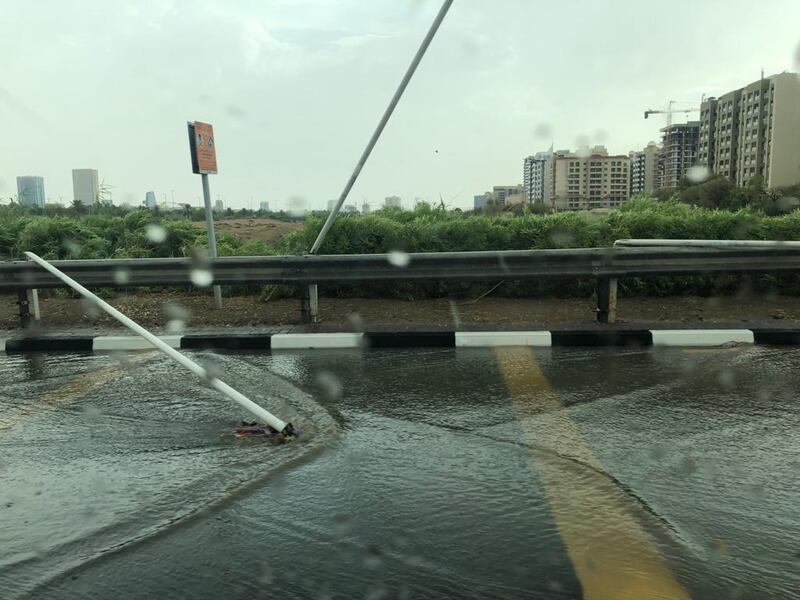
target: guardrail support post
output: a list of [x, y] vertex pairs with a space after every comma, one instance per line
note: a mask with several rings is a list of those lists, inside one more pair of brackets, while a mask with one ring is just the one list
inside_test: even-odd
[[33, 294], [33, 290], [26, 288], [18, 288], [18, 298], [19, 314], [21, 327], [26, 329], [30, 327], [33, 318], [31, 314], [31, 309], [34, 302]]
[[318, 292], [318, 284], [312, 284], [302, 287], [301, 308], [301, 319], [303, 323], [320, 323], [319, 313]]
[[598, 308], [597, 306], [597, 321], [604, 324], [612, 324], [616, 322], [617, 294], [617, 278], [598, 278], [596, 287]]

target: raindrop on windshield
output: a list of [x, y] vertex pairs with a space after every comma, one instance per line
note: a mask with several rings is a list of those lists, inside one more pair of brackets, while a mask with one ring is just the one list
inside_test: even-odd
[[211, 285], [213, 281], [213, 274], [211, 270], [207, 268], [192, 268], [190, 271], [190, 279], [193, 285], [197, 287], [207, 287]]
[[364, 566], [369, 569], [373, 570], [377, 569], [383, 565], [383, 557], [382, 553], [379, 548], [370, 545], [367, 549], [364, 559]]
[[264, 565], [261, 570], [261, 573], [257, 580], [264, 585], [271, 585], [274, 581], [274, 571], [270, 565]]
[[306, 212], [306, 200], [300, 197], [294, 196], [289, 198], [288, 203], [288, 212], [291, 218], [299, 218], [304, 216]]
[[328, 400], [336, 400], [341, 397], [343, 389], [342, 383], [337, 376], [328, 371], [321, 371], [317, 374], [316, 381], [317, 383]]
[[382, 600], [388, 596], [388, 591], [385, 585], [378, 583], [372, 585], [368, 587], [364, 596], [365, 600]]
[[778, 209], [782, 212], [790, 212], [794, 210], [800, 206], [800, 201], [798, 198], [790, 196], [783, 196], [777, 200]]
[[693, 183], [701, 183], [705, 181], [709, 178], [711, 173], [707, 167], [702, 165], [695, 165], [697, 166], [690, 167], [686, 173], [686, 176], [689, 181]]
[[387, 258], [388, 262], [394, 266], [399, 268], [403, 268], [407, 267], [410, 263], [411, 258], [409, 254], [398, 250], [394, 250], [389, 253]]
[[605, 143], [608, 139], [608, 133], [602, 129], [597, 129], [594, 134], [594, 138], [596, 142], [601, 144]]
[[113, 277], [115, 284], [123, 286], [129, 283], [130, 279], [130, 273], [128, 269], [121, 267], [116, 267], [113, 272]]
[[550, 138], [552, 134], [552, 130], [550, 126], [546, 123], [538, 123], [534, 128], [533, 134], [536, 138], [545, 139]]
[[364, 321], [359, 312], [353, 312], [349, 313], [347, 317], [348, 321], [355, 332], [360, 332], [364, 330]]
[[93, 301], [86, 298], [81, 298], [80, 303], [83, 314], [89, 319], [93, 321], [98, 319], [101, 315], [101, 311]]
[[719, 373], [718, 378], [719, 383], [728, 391], [732, 390], [735, 386], [735, 375], [733, 369], [729, 368], [725, 368]]
[[155, 224], [148, 224], [145, 228], [145, 233], [148, 240], [153, 243], [159, 244], [164, 242], [167, 237], [167, 233], [165, 229], [159, 225]]
[[81, 250], [81, 246], [75, 241], [71, 239], [66, 239], [63, 243], [64, 248], [66, 249], [68, 253], [72, 255], [76, 255], [80, 254]]

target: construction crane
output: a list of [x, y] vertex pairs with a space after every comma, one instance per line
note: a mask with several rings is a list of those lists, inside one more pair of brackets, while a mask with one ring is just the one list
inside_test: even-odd
[[667, 118], [667, 127], [672, 126], [672, 115], [678, 113], [689, 114], [693, 112], [698, 112], [700, 108], [681, 108], [673, 109], [673, 105], [677, 103], [675, 100], [669, 100], [668, 107], [666, 110], [655, 110], [649, 109], [644, 112], [644, 118], [648, 119], [651, 114], [665, 114]]

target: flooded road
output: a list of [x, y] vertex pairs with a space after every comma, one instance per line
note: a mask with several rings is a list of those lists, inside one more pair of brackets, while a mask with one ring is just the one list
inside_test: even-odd
[[303, 428], [302, 439], [287, 445], [254, 444], [225, 435], [246, 415], [153, 354], [114, 356], [42, 355], [0, 357], [0, 512], [0, 586], [12, 597], [61, 598], [105, 597], [278, 598], [793, 598], [800, 587], [800, 412], [797, 402], [800, 351], [754, 347], [709, 350], [653, 349], [456, 349], [404, 351], [321, 351], [288, 354], [192, 354], [220, 371], [234, 387]]

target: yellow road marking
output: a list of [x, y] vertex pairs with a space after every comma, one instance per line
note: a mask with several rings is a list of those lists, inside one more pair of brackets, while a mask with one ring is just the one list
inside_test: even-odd
[[[639, 524], [627, 508], [628, 500], [612, 481], [599, 477], [587, 479], [573, 477], [545, 461], [533, 462], [543, 484], [556, 525], [563, 540], [583, 589], [583, 597], [588, 600], [689, 599], [690, 595], [673, 576], [657, 550], [653, 539]], [[599, 463], [579, 430], [559, 401], [529, 348], [497, 348], [495, 352], [499, 368], [519, 414], [525, 442], [547, 447], [597, 468]]]
[[0, 430], [8, 429], [44, 415], [68, 405], [88, 395], [93, 391], [118, 378], [128, 369], [127, 365], [140, 363], [152, 358], [152, 352], [132, 358], [126, 359], [127, 364], [117, 364], [92, 372], [82, 374], [58, 388], [49, 391], [39, 400], [34, 400], [29, 404], [15, 407], [0, 414]]

